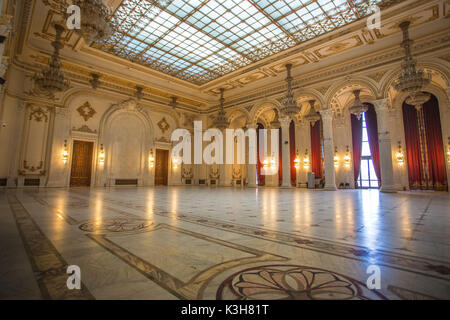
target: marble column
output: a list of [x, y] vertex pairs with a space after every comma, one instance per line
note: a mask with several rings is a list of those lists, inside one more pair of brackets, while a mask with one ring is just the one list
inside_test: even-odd
[[311, 148], [310, 141], [310, 123], [306, 121], [301, 121], [296, 124], [296, 149], [299, 153], [300, 159], [300, 167], [297, 171], [297, 186], [304, 188], [308, 187], [307, 186], [308, 172], [310, 171], [310, 167], [306, 168], [304, 166], [304, 162], [303, 162], [305, 155], [306, 150], [309, 155]]
[[333, 129], [333, 115], [331, 109], [326, 109], [319, 111], [322, 117], [323, 127], [324, 155], [325, 187], [324, 185], [324, 190], [333, 191], [337, 190], [336, 186], [336, 182], [334, 162], [334, 152]]
[[397, 192], [394, 183], [391, 142], [390, 133], [387, 126], [388, 118], [388, 103], [387, 99], [382, 99], [374, 101], [374, 105], [377, 116], [378, 130], [379, 150], [380, 154], [381, 176], [381, 180], [382, 184], [381, 188], [381, 192], [392, 193]]
[[291, 188], [290, 169], [290, 152], [289, 133], [289, 129], [291, 120], [289, 117], [279, 118], [280, 124], [281, 122], [282, 137], [281, 141], [282, 145], [282, 183], [281, 188]]
[[[250, 164], [249, 162], [248, 166], [247, 175], [248, 187], [253, 188], [257, 187], [256, 180], [257, 168], [257, 164]], [[247, 128], [248, 130], [255, 129], [253, 130], [258, 130], [256, 125], [248, 125]], [[250, 147], [250, 145], [248, 149], [249, 153], [249, 158], [248, 158], [250, 161], [250, 152], [254, 152], [255, 154], [257, 151], [256, 145], [254, 149], [253, 151]], [[256, 158], [256, 160], [258, 156], [256, 153]], [[256, 144], [259, 142], [255, 141]]]
[[219, 185], [222, 186], [231, 186], [232, 178], [232, 165], [226, 164], [226, 154], [227, 150], [226, 145], [226, 129], [224, 129], [223, 131], [222, 129], [223, 139], [223, 164], [219, 164], [219, 175], [220, 173], [219, 180]]
[[[54, 107], [54, 119], [52, 123], [52, 130], [53, 134], [49, 138], [51, 142], [51, 152], [48, 156], [49, 160], [49, 165], [47, 187], [65, 187], [69, 185], [70, 167], [70, 160], [65, 165], [61, 160], [61, 151], [65, 140], [67, 140], [69, 151], [69, 157], [73, 156], [70, 151], [70, 109], [63, 107]], [[93, 169], [95, 172], [95, 163]]]
[[16, 121], [14, 129], [14, 133], [12, 134], [11, 145], [11, 155], [8, 175], [7, 180], [7, 188], [13, 188], [17, 187], [17, 183], [19, 166], [19, 161], [21, 148], [23, 141], [23, 129], [25, 120], [26, 104], [24, 101], [20, 100], [17, 102], [16, 117]]

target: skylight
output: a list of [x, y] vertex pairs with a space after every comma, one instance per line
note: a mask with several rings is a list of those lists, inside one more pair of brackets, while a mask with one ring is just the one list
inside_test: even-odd
[[357, 20], [369, 14], [368, 7], [384, 0], [224, 0], [175, 0], [158, 1], [164, 5], [156, 6], [157, 1], [139, 0], [124, 0], [117, 9], [114, 15], [118, 27], [113, 36], [98, 47], [105, 51], [199, 85], [208, 82], [252, 63]]

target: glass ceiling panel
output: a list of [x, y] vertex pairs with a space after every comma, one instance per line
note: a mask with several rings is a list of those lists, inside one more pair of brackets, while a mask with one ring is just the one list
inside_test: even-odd
[[123, 0], [114, 13], [116, 28], [111, 38], [100, 44], [95, 45], [102, 50], [150, 67], [196, 84], [203, 84], [276, 53], [360, 19], [370, 14], [368, 6], [383, 3], [387, 0], [160, 0]]

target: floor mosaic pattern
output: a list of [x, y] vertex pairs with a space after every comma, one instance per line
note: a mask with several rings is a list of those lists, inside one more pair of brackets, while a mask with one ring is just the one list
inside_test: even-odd
[[[230, 299], [234, 300], [277, 299], [450, 299], [450, 197], [448, 193], [420, 192], [403, 192], [396, 194], [385, 194], [369, 190], [351, 190], [332, 192], [269, 188], [251, 189], [194, 187], [149, 188], [45, 189], [0, 190], [0, 299]], [[82, 290], [70, 290], [66, 287], [68, 265], [80, 266]], [[381, 272], [381, 290], [367, 289], [367, 267], [377, 265]]]

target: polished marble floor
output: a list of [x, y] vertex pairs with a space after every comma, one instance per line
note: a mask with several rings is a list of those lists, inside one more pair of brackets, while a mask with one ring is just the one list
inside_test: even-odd
[[[269, 188], [251, 189], [192, 187], [149, 188], [43, 189], [0, 190], [0, 299], [450, 299], [450, 193], [418, 192], [403, 192], [396, 194], [382, 194], [375, 190], [349, 190], [333, 192]], [[69, 290], [66, 286], [68, 265], [80, 266], [82, 290]], [[381, 289], [367, 289], [368, 266], [377, 266], [380, 272]]]

